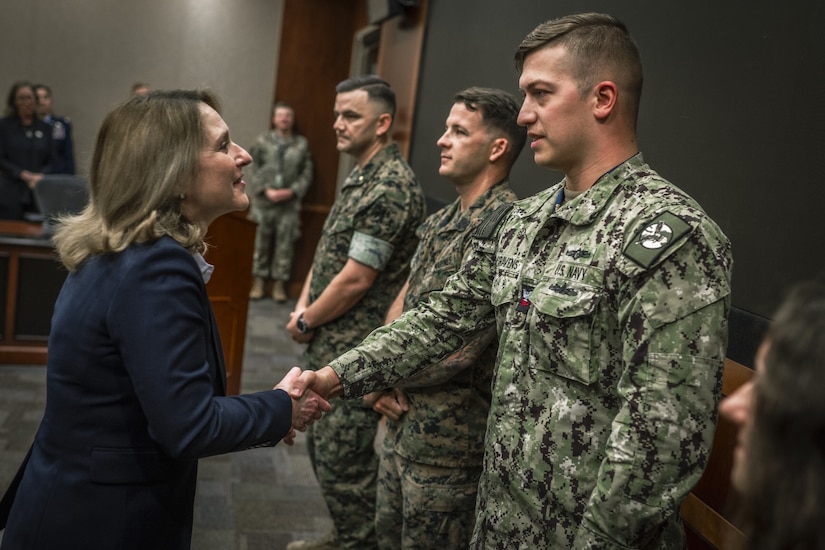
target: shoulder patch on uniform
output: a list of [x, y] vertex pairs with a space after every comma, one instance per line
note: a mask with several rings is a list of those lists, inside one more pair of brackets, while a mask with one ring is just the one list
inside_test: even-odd
[[473, 234], [473, 237], [484, 240], [489, 240], [492, 236], [499, 224], [512, 208], [514, 204], [508, 203], [499, 207], [485, 218], [477, 228]]
[[649, 268], [667, 249], [681, 237], [691, 231], [691, 226], [680, 217], [670, 212], [664, 212], [642, 228], [624, 250], [623, 254], [645, 269]]

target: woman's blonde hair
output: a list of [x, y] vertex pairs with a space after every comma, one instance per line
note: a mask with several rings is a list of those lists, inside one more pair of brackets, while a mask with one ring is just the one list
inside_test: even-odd
[[202, 103], [220, 111], [217, 96], [207, 90], [152, 91], [132, 98], [117, 107], [105, 117], [98, 134], [89, 175], [89, 203], [80, 215], [61, 219], [53, 239], [60, 260], [72, 272], [89, 256], [118, 252], [135, 242], [148, 242], [167, 234], [192, 252], [203, 252], [206, 247], [204, 239], [207, 228], [205, 224], [188, 220], [181, 212], [182, 195], [198, 177], [200, 154], [206, 139], [201, 110]]

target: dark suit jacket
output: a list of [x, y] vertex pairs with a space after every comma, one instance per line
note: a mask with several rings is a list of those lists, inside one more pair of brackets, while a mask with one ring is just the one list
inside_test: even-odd
[[217, 329], [201, 274], [192, 254], [166, 236], [154, 243], [133, 245], [122, 253], [91, 258], [68, 277], [56, 303], [49, 343], [46, 409], [27, 463], [22, 466], [2, 543], [2, 549], [54, 548], [189, 549], [198, 458], [276, 443], [288, 432], [291, 422], [291, 398], [281, 390], [226, 397], [224, 363]]
[[51, 167], [53, 151], [52, 136], [52, 127], [41, 120], [35, 119], [31, 127], [24, 127], [17, 115], [13, 115], [0, 119], [0, 218], [13, 219], [21, 219], [25, 210], [36, 210], [31, 190], [20, 177], [21, 171], [26, 170], [38, 173], [51, 173]]

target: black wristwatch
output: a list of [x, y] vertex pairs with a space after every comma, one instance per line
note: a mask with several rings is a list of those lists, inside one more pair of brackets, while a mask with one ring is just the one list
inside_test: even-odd
[[299, 316], [296, 321], [296, 327], [299, 333], [305, 334], [311, 331], [309, 327], [304, 319], [303, 311]]

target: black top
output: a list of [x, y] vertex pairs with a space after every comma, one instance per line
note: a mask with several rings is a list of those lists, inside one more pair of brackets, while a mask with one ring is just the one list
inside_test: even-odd
[[40, 173], [50, 173], [53, 151], [51, 126], [36, 118], [31, 125], [25, 126], [15, 114], [14, 115], [0, 119], [0, 218], [11, 219], [21, 219], [24, 211], [38, 211], [31, 191], [20, 177], [20, 173], [24, 170]]

